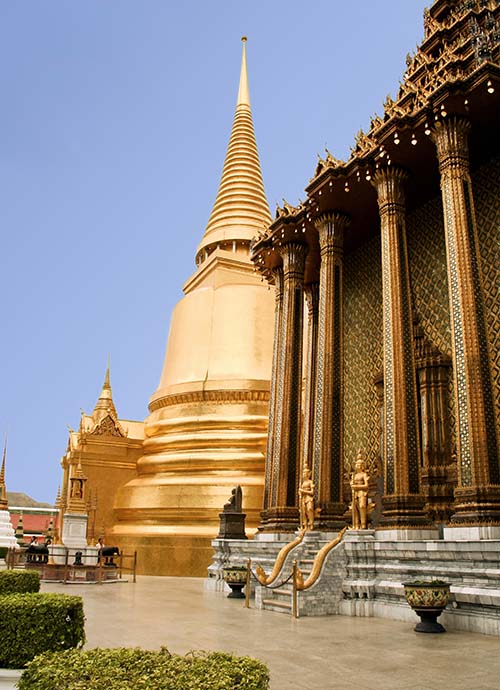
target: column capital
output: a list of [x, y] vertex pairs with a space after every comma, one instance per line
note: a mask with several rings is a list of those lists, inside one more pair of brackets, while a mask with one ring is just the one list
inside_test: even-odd
[[468, 137], [471, 127], [469, 120], [467, 118], [454, 116], [436, 122], [431, 133], [431, 138], [436, 146], [439, 165], [441, 175], [450, 175], [457, 174], [461, 176], [468, 173], [469, 165], [469, 156]]
[[303, 277], [305, 269], [305, 263], [308, 250], [307, 244], [300, 242], [288, 242], [279, 247], [279, 249], [283, 262], [283, 273], [285, 278], [290, 277], [292, 274]]
[[345, 229], [350, 225], [350, 218], [344, 213], [337, 211], [333, 211], [324, 213], [316, 217], [314, 221], [314, 225], [318, 231], [321, 255], [333, 251], [341, 253], [343, 247], [344, 233]]
[[389, 205], [397, 204], [403, 206], [405, 203], [405, 194], [404, 187], [409, 177], [407, 172], [404, 169], [397, 166], [387, 166], [376, 171], [372, 179], [372, 183], [377, 192], [379, 208], [381, 213]]

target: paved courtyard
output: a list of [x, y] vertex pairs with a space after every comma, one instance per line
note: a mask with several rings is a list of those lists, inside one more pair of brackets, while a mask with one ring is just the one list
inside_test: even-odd
[[203, 579], [165, 577], [139, 577], [137, 582], [97, 585], [42, 584], [42, 590], [77, 594], [83, 597], [86, 619], [87, 646], [139, 646], [152, 649], [166, 646], [171, 652], [182, 653], [195, 649], [222, 650], [255, 657], [267, 662], [271, 671], [271, 690], [498, 690], [500, 686], [500, 642], [499, 638], [462, 632], [450, 632], [440, 635], [415, 634], [412, 624], [375, 619], [341, 617], [303, 618], [295, 620], [283, 614], [244, 609], [244, 600], [228, 599], [225, 593], [205, 591]]

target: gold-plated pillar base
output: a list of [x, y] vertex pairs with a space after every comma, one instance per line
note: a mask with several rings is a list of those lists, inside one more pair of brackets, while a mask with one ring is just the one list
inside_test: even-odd
[[343, 502], [333, 502], [320, 506], [321, 508], [319, 523], [320, 530], [335, 531], [346, 526], [347, 522], [346, 518], [346, 514], [350, 516], [350, 512], [347, 513], [347, 504]]
[[496, 485], [483, 486], [461, 487], [455, 489], [455, 511], [451, 520], [451, 525], [477, 525], [500, 524], [500, 486]]
[[383, 513], [380, 520], [379, 527], [384, 528], [392, 527], [396, 528], [423, 527], [432, 527], [432, 522], [424, 510], [425, 504], [425, 498], [421, 495], [414, 495], [410, 494], [402, 495], [393, 495], [384, 496], [382, 500], [383, 504]]
[[456, 469], [450, 464], [448, 465], [435, 465], [424, 467], [421, 472], [422, 492], [426, 500], [425, 508], [428, 513], [435, 522], [447, 523], [452, 515], [454, 509], [453, 504], [453, 495], [454, 483], [456, 483]]
[[299, 528], [299, 512], [298, 507], [284, 506], [282, 507], [273, 507], [261, 512], [261, 523], [259, 526], [259, 531], [264, 532], [293, 532]]

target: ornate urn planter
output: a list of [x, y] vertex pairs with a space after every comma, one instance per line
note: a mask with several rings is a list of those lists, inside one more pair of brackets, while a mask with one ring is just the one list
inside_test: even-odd
[[223, 569], [223, 575], [224, 581], [228, 584], [232, 591], [228, 594], [228, 598], [244, 598], [245, 595], [241, 591], [246, 584], [247, 576], [247, 570], [246, 566], [241, 566], [235, 565], [233, 566], [225, 566]]
[[403, 583], [405, 596], [408, 603], [421, 619], [419, 623], [415, 626], [415, 631], [419, 632], [434, 633], [440, 633], [445, 632], [445, 628], [436, 620], [445, 608], [448, 602], [450, 590], [450, 584], [440, 580], [432, 581], [416, 581]]

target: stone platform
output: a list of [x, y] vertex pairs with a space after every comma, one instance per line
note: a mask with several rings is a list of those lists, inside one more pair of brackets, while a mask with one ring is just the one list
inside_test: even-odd
[[[450, 603], [440, 619], [447, 629], [472, 631], [500, 636], [500, 539], [467, 540], [417, 538], [415, 529], [407, 540], [395, 540], [396, 534], [367, 530], [357, 532], [353, 530], [347, 532], [342, 542], [330, 552], [325, 561], [320, 577], [311, 588], [298, 593], [298, 616], [316, 616], [336, 614], [357, 617], [372, 617], [411, 621], [417, 618], [405, 601], [403, 582], [416, 579], [429, 580], [438, 579], [448, 581], [451, 586]], [[273, 542], [267, 534], [267, 541], [254, 540], [243, 543], [237, 541], [217, 540], [213, 543], [216, 553], [207, 586], [216, 590], [224, 563], [243, 565], [251, 557], [253, 571], [258, 563], [269, 573], [284, 542], [280, 539]], [[295, 559], [305, 578], [311, 570], [315, 554], [336, 535], [312, 532], [289, 553], [277, 582], [285, 580], [290, 574]], [[252, 586], [257, 607], [291, 614], [292, 604], [291, 584], [272, 590], [263, 587], [254, 580]], [[289, 542], [296, 535], [288, 535]]]

